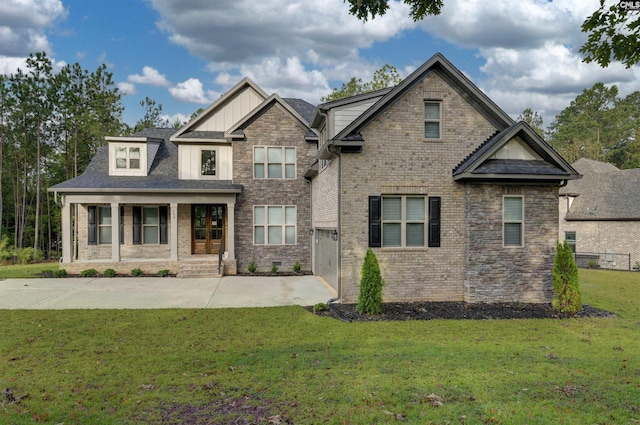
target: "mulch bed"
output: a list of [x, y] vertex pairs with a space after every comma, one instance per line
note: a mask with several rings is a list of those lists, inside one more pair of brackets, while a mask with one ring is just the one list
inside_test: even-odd
[[446, 319], [463, 320], [511, 319], [542, 319], [551, 318], [562, 319], [580, 317], [616, 317], [614, 313], [597, 309], [588, 305], [584, 305], [581, 311], [572, 316], [560, 313], [549, 304], [513, 303], [481, 303], [447, 302], [418, 302], [414, 303], [384, 303], [382, 307], [382, 313], [378, 315], [362, 315], [358, 313], [356, 304], [342, 304], [332, 303], [328, 305], [330, 309], [316, 314], [333, 317], [347, 322], [358, 321], [396, 321]]

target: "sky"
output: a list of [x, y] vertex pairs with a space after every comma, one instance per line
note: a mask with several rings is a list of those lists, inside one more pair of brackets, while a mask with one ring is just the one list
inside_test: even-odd
[[77, 62], [92, 72], [104, 62], [123, 96], [124, 121], [132, 125], [145, 114], [140, 102], [148, 96], [162, 105], [164, 119], [186, 121], [198, 108], [205, 108], [244, 77], [249, 77], [268, 93], [277, 93], [282, 97], [297, 97], [314, 104], [355, 75], [367, 82], [383, 64], [394, 65], [403, 78], [439, 51], [514, 119], [527, 107], [543, 116], [545, 126], [580, 93], [597, 82], [618, 86], [621, 97], [640, 89], [640, 65], [629, 68], [615, 62], [607, 68], [584, 63], [578, 50], [587, 38], [579, 29], [584, 19], [599, 7], [599, 0], [445, 0], [441, 14], [414, 23], [404, 2], [392, 0], [387, 15], [364, 23], [348, 14], [348, 5], [342, 0], [34, 0], [1, 0], [0, 5], [0, 74], [11, 74], [21, 67], [30, 53], [42, 51], [59, 67]]

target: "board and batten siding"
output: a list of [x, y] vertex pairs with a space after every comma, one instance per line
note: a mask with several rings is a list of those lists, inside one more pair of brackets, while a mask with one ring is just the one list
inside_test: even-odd
[[262, 95], [251, 88], [247, 88], [233, 96], [211, 114], [207, 119], [200, 123], [192, 130], [201, 131], [226, 131], [243, 118], [264, 101], [265, 99]]
[[[228, 180], [232, 180], [232, 147], [228, 145], [214, 145], [195, 144], [191, 145], [181, 145], [178, 147], [179, 153], [179, 178], [184, 180], [203, 179]], [[201, 149], [216, 150], [216, 176], [201, 176]]]

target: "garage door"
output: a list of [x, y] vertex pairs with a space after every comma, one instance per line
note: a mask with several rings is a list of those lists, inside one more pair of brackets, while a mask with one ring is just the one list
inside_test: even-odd
[[326, 230], [316, 229], [316, 274], [320, 276], [327, 281], [332, 288], [338, 291], [338, 242], [333, 240], [332, 237], [333, 230]]

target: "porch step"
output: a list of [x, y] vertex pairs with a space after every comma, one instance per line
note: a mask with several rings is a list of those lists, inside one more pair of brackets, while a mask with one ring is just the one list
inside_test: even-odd
[[218, 273], [218, 262], [181, 262], [178, 269], [177, 277], [182, 278], [215, 278], [222, 277], [222, 273]]

